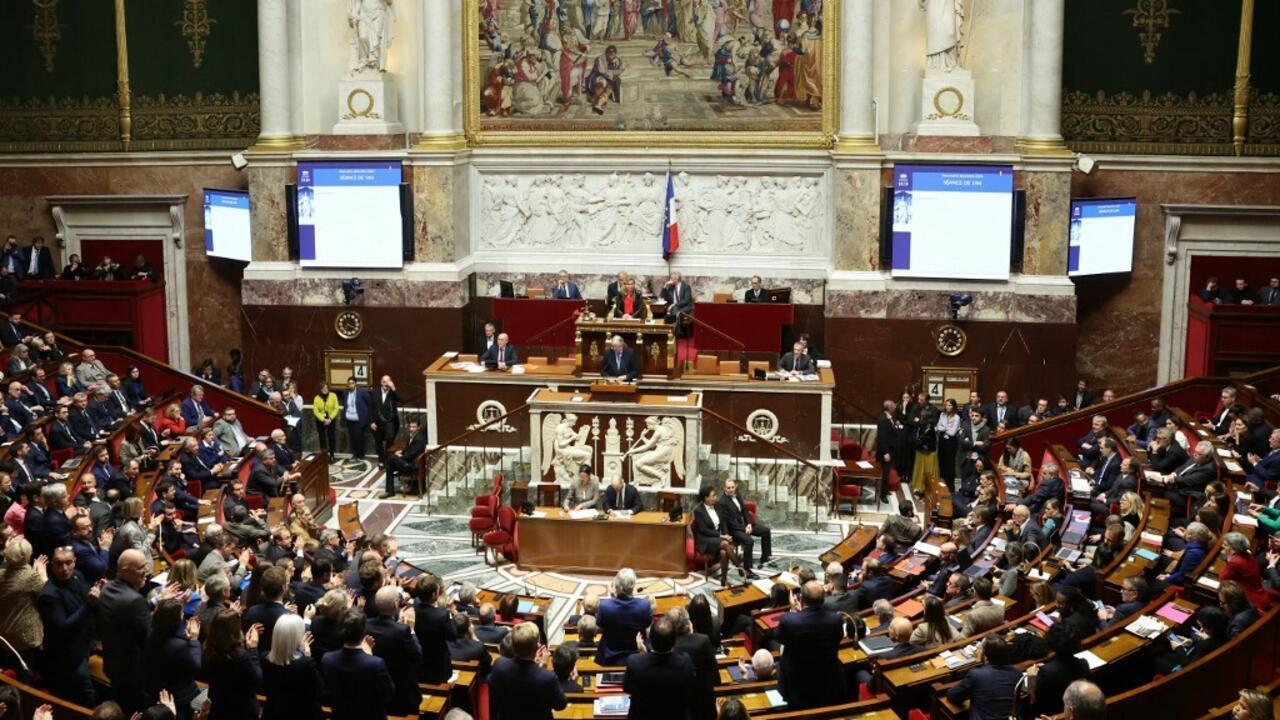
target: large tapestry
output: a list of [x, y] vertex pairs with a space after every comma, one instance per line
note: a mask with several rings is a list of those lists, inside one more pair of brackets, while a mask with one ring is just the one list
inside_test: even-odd
[[[1196, 0], [1071, 0], [1066, 7], [1064, 65], [1063, 135], [1074, 150], [1091, 152], [1228, 155], [1233, 153], [1234, 92], [1241, 33], [1241, 1], [1203, 2]], [[1280, 28], [1276, 3], [1258, 3], [1252, 22], [1252, 90], [1249, 95], [1250, 130], [1243, 154], [1277, 154], [1277, 150], [1274, 35]]]
[[838, 2], [819, 0], [465, 0], [467, 131], [477, 144], [599, 144], [826, 145], [835, 131]]
[[256, 3], [252, 0], [120, 0], [122, 14], [112, 0], [13, 0], [0, 4], [0, 57], [7, 72], [0, 73], [0, 151], [100, 151], [238, 148], [252, 143], [259, 131]]

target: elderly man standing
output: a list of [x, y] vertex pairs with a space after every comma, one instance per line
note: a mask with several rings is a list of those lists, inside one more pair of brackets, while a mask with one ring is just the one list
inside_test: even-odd
[[601, 600], [597, 614], [597, 621], [601, 634], [595, 657], [597, 663], [604, 666], [624, 666], [628, 657], [637, 652], [636, 635], [648, 626], [652, 617], [652, 606], [648, 599], [634, 597], [636, 578], [635, 572], [629, 568], [621, 568], [613, 580], [611, 597]]

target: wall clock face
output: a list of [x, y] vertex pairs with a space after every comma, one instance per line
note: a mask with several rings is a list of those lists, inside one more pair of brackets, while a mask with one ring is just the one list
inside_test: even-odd
[[362, 332], [364, 328], [363, 324], [363, 320], [359, 313], [353, 310], [346, 310], [339, 313], [335, 319], [334, 326], [335, 330], [339, 337], [345, 340], [351, 340], [357, 338]]
[[964, 351], [967, 343], [967, 335], [959, 326], [948, 324], [941, 327], [938, 331], [935, 338], [937, 350], [945, 356], [952, 357], [959, 355]]

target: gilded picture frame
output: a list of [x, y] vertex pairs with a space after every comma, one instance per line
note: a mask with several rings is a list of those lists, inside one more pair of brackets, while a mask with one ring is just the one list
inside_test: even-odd
[[822, 104], [812, 130], [735, 129], [731, 121], [721, 125], [709, 123], [707, 129], [685, 130], [659, 130], [621, 129], [583, 130], [579, 128], [553, 129], [488, 129], [481, 108], [487, 68], [481, 68], [482, 58], [480, 33], [482, 0], [463, 0], [463, 107], [464, 130], [468, 144], [474, 147], [598, 147], [624, 148], [647, 147], [670, 148], [794, 148], [831, 149], [837, 132], [839, 107], [840, 19], [839, 0], [825, 0], [822, 9]]

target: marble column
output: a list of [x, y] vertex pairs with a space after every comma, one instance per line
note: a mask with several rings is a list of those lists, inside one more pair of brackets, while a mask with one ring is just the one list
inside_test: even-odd
[[875, 117], [873, 108], [874, 28], [874, 0], [847, 0], [840, 9], [841, 47], [840, 76], [840, 113], [836, 152], [877, 151]]
[[450, 151], [466, 148], [462, 122], [461, 35], [462, 0], [431, 0], [422, 5], [421, 58], [423, 112], [422, 135], [416, 149], [432, 151]]
[[1023, 133], [1017, 143], [1022, 152], [1055, 154], [1067, 152], [1061, 133], [1061, 107], [1065, 0], [1038, 0], [1026, 6], [1030, 14], [1027, 38], [1028, 68], [1030, 79]]
[[292, 123], [287, 0], [259, 0], [257, 4], [258, 24], [258, 34], [260, 117], [260, 135], [255, 147], [266, 150], [278, 150], [290, 148], [296, 143]]

